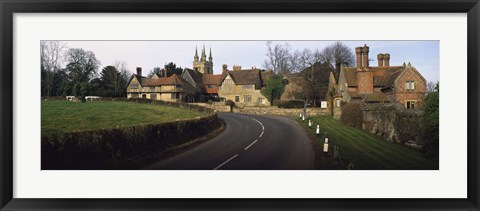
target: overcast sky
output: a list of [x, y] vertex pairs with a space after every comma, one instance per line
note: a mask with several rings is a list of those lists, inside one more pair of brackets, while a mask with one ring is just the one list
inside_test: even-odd
[[[221, 73], [221, 68], [222, 64], [227, 64], [230, 70], [234, 64], [247, 68], [255, 67], [264, 68], [262, 65], [266, 57], [266, 41], [66, 41], [69, 48], [81, 48], [92, 51], [101, 62], [101, 67], [111, 65], [117, 60], [126, 61], [129, 72], [133, 73], [136, 67], [142, 67], [144, 76], [156, 66], [163, 67], [164, 63], [173, 62], [178, 66], [192, 68], [192, 64], [195, 48], [198, 47], [199, 53], [199, 57], [204, 44], [208, 55], [210, 47], [212, 52], [214, 67], [214, 74]], [[370, 47], [369, 57], [374, 60], [370, 62], [370, 66], [377, 66], [377, 61], [376, 57], [378, 53], [390, 53], [390, 65], [395, 66], [410, 62], [428, 81], [439, 81], [439, 41], [341, 41], [354, 51], [354, 48], [366, 44]], [[313, 50], [317, 48], [322, 49], [336, 41], [273, 41], [281, 44], [288, 43], [292, 50], [308, 48]]]

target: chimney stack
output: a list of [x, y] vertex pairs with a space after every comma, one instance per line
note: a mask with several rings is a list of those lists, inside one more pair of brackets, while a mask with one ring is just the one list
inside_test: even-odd
[[378, 66], [380, 67], [384, 66], [384, 54], [378, 54], [377, 57], [378, 62]]
[[384, 66], [388, 67], [389, 66], [390, 54], [386, 53], [385, 53], [383, 57], [384, 59]]
[[137, 67], [136, 70], [138, 76], [142, 76], [142, 68], [141, 67]]
[[369, 55], [368, 57], [369, 51], [369, 47], [365, 44], [363, 48], [362, 49], [363, 66], [364, 68], [368, 68], [369, 66]]
[[362, 53], [361, 49], [362, 49], [361, 47], [357, 47], [355, 48], [356, 56], [356, 63], [357, 69], [361, 69], [362, 67]]
[[228, 68], [227, 64], [223, 64], [222, 67], [223, 72], [224, 71], [228, 71], [227, 66]]
[[240, 71], [241, 70], [241, 66], [239, 65], [234, 65], [233, 68], [234, 71]]

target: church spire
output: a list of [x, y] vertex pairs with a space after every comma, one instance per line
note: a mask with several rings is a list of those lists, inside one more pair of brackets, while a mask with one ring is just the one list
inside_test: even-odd
[[213, 60], [211, 48], [210, 46], [209, 57], [209, 61], [211, 62]]
[[198, 61], [199, 57], [198, 56], [198, 51], [196, 46], [195, 52], [194, 61]]
[[205, 44], [204, 46], [203, 44], [202, 55], [201, 61], [206, 61]]

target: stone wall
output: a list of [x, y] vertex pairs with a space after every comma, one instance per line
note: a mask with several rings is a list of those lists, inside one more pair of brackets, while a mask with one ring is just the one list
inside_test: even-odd
[[[236, 113], [254, 114], [271, 115], [297, 116], [303, 112], [303, 108], [289, 108], [291, 109], [283, 108], [279, 108], [275, 106], [240, 106], [242, 105], [233, 107], [233, 112]], [[224, 102], [216, 102], [211, 104], [205, 103], [190, 103], [193, 104], [198, 105], [213, 109], [217, 112], [230, 112], [230, 107], [226, 106]], [[322, 116], [329, 115], [328, 109], [314, 108], [307, 108], [307, 115], [312, 116]]]
[[423, 112], [418, 110], [407, 110], [400, 104], [364, 104], [362, 108], [363, 118], [364, 119], [362, 127], [364, 130], [382, 137], [389, 141], [404, 144], [411, 147], [417, 148], [421, 148], [420, 144], [421, 142], [421, 123]]

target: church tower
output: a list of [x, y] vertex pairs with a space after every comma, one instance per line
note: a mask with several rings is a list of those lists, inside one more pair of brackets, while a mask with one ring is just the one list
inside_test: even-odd
[[202, 54], [200, 60], [199, 59], [197, 48], [196, 47], [195, 54], [193, 64], [193, 69], [199, 71], [200, 73], [207, 74], [213, 74], [213, 59], [211, 49], [210, 50], [208, 60], [206, 59], [205, 45], [202, 50]]

